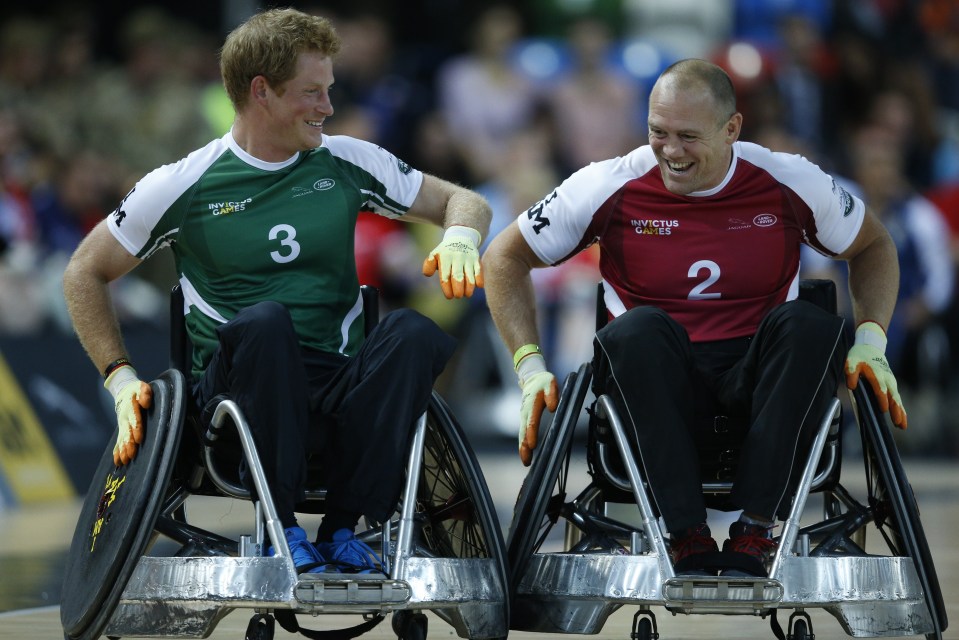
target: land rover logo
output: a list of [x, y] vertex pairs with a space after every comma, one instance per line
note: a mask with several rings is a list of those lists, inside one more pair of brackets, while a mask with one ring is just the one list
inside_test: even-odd
[[314, 190], [321, 191], [329, 190], [335, 186], [335, 181], [332, 179], [322, 179], [315, 182], [313, 186]]
[[768, 213], [764, 213], [758, 215], [754, 217], [753, 222], [756, 226], [761, 227], [769, 227], [777, 223], [777, 218], [775, 215]]

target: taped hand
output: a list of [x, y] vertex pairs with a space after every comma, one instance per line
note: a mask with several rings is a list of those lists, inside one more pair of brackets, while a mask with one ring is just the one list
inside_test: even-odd
[[902, 429], [907, 429], [907, 415], [903, 407], [896, 380], [885, 356], [886, 336], [881, 326], [874, 322], [864, 322], [857, 328], [854, 344], [848, 353], [845, 365], [847, 388], [856, 389], [861, 375], [869, 382], [883, 412], [888, 412], [894, 425]]
[[553, 374], [546, 370], [545, 361], [541, 355], [535, 354], [524, 357], [517, 369], [522, 391], [521, 418], [518, 436], [519, 455], [523, 466], [531, 465], [533, 451], [537, 445], [539, 424], [545, 407], [551, 412], [557, 409], [559, 395], [557, 383]]
[[142, 410], [150, 407], [152, 403], [152, 389], [149, 384], [140, 380], [132, 366], [126, 365], [113, 371], [103, 385], [113, 394], [118, 427], [118, 434], [113, 453], [114, 464], [118, 467], [131, 462], [136, 456], [139, 444], [143, 443], [144, 433], [143, 415]]
[[441, 242], [430, 253], [423, 263], [423, 275], [429, 277], [439, 270], [440, 284], [446, 299], [469, 297], [473, 294], [475, 287], [483, 287], [483, 278], [478, 248], [481, 238], [480, 233], [472, 228], [454, 225], [447, 229]]

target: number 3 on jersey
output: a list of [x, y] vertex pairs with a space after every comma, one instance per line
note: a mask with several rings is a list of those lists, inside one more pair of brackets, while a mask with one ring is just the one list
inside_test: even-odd
[[287, 263], [292, 261], [297, 258], [300, 252], [300, 244], [294, 240], [297, 232], [293, 226], [286, 224], [275, 225], [269, 233], [269, 240], [278, 240], [283, 250], [279, 251], [272, 251], [270, 254], [272, 259], [278, 263]]
[[706, 289], [717, 282], [720, 276], [720, 268], [718, 264], [710, 260], [699, 260], [691, 265], [687, 274], [687, 278], [700, 278], [700, 271], [706, 270], [706, 277], [693, 287], [689, 293], [686, 299], [694, 300], [717, 299], [721, 297], [721, 293], [717, 292], [705, 292]]

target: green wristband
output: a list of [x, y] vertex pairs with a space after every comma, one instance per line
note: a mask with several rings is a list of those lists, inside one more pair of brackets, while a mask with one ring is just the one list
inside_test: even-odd
[[526, 344], [517, 349], [513, 356], [514, 366], [514, 370], [518, 367], [520, 362], [527, 356], [535, 354], [542, 354], [541, 348], [535, 344]]

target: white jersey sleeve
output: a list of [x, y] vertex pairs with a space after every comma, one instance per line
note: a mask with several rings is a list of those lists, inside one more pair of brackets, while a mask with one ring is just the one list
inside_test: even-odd
[[200, 178], [204, 173], [224, 152], [229, 147], [225, 137], [213, 141], [204, 147], [195, 151], [178, 162], [160, 167], [147, 174], [136, 184], [109, 218], [108, 228], [119, 243], [133, 255], [145, 259], [164, 246], [169, 244], [179, 230], [174, 226], [165, 230], [156, 238], [154, 231], [166, 214], [174, 205]]
[[781, 183], [795, 192], [806, 204], [813, 213], [816, 226], [816, 237], [807, 239], [814, 247], [833, 255], [841, 253], [850, 246], [860, 230], [865, 214], [865, 206], [862, 200], [849, 192], [841, 183], [802, 156], [770, 151], [755, 144], [742, 142], [740, 147], [743, 158], [767, 171]]
[[334, 156], [350, 163], [369, 174], [383, 186], [382, 190], [372, 190], [367, 192], [368, 199], [367, 204], [372, 212], [391, 218], [399, 217], [412, 205], [423, 183], [423, 174], [384, 148], [369, 142], [346, 136], [324, 136], [324, 144]]
[[625, 156], [593, 163], [575, 172], [546, 197], [535, 204], [518, 217], [518, 226], [525, 240], [537, 256], [546, 264], [553, 265], [563, 261], [592, 243], [598, 238], [588, 237], [590, 225], [596, 212], [630, 180], [642, 175], [657, 165], [649, 147], [642, 147]]

